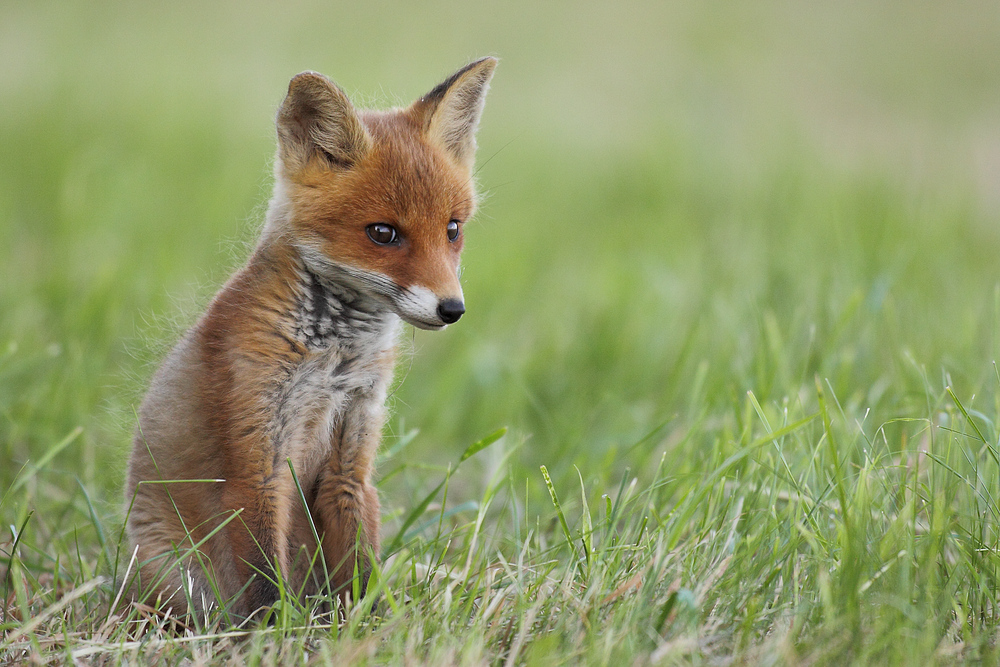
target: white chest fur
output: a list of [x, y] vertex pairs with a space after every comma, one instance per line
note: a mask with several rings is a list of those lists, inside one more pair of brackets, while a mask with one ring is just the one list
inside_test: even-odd
[[385, 364], [385, 355], [395, 344], [400, 327], [400, 319], [381, 305], [345, 286], [324, 281], [304, 269], [300, 274], [299, 298], [292, 324], [294, 338], [308, 351], [298, 364], [289, 370], [275, 397], [274, 424], [272, 442], [278, 464], [285, 465], [285, 457], [290, 458], [303, 482], [312, 478], [320, 462], [328, 457], [332, 448], [339, 446], [338, 437], [347, 413], [371, 414], [382, 411], [393, 369]]

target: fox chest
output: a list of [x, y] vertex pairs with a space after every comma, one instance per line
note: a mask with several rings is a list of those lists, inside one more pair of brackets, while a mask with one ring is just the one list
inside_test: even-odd
[[[342, 446], [346, 422], [370, 421], [383, 413], [387, 390], [392, 374], [392, 355], [398, 323], [396, 316], [372, 317], [347, 307], [334, 295], [313, 286], [307, 293], [292, 324], [295, 338], [307, 352], [287, 370], [273, 397], [272, 444], [276, 461], [285, 466], [289, 459], [304, 483], [313, 477], [318, 467], [332, 456], [351, 455]], [[352, 424], [379, 434], [381, 423]]]
[[[342, 443], [346, 422], [382, 412], [390, 374], [369, 359], [335, 353], [311, 356], [289, 375], [275, 400], [272, 429], [272, 445], [277, 465], [286, 466], [286, 459], [291, 461], [303, 482], [313, 478], [318, 467], [332, 456], [341, 456], [344, 449]], [[382, 423], [368, 425], [380, 432]]]

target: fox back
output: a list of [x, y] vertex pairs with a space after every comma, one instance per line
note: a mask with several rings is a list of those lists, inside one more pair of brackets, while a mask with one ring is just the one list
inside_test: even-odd
[[141, 407], [126, 482], [127, 530], [139, 565], [134, 597], [178, 616], [219, 606], [240, 619], [277, 601], [280, 576], [291, 590], [311, 594], [329, 590], [343, 598], [363, 588], [379, 548], [380, 507], [372, 482], [373, 462], [385, 419], [385, 405], [401, 320], [423, 329], [441, 329], [459, 319], [466, 309], [458, 275], [464, 225], [474, 213], [473, 169], [476, 131], [496, 59], [486, 58], [466, 66], [407, 108], [384, 111], [356, 110], [339, 87], [320, 74], [305, 72], [294, 77], [276, 118], [278, 141], [274, 191], [261, 237], [246, 265], [233, 275], [157, 370]]

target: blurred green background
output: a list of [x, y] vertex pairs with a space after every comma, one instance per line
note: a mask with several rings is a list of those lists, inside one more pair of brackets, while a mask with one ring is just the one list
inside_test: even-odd
[[[326, 73], [363, 106], [405, 105], [475, 56], [501, 57], [479, 135], [480, 213], [468, 232], [464, 279], [469, 312], [460, 324], [440, 334], [406, 331], [415, 354], [401, 363], [389, 438], [420, 429], [405, 457], [410, 467], [381, 487], [391, 512], [437, 474], [423, 468], [454, 459], [470, 442], [506, 424], [515, 472], [534, 478], [542, 462], [560, 479], [581, 472], [601, 485], [651, 461], [647, 454], [675, 446], [692, 423], [724, 423], [747, 391], [776, 405], [796, 403], [818, 375], [829, 380], [841, 403], [884, 419], [926, 411], [928, 388], [952, 383], [963, 396], [996, 391], [991, 363], [997, 351], [996, 258], [1000, 249], [1000, 15], [994, 3], [606, 2], [236, 3], [7, 2], [0, 9], [0, 487], [79, 425], [83, 430], [45, 472], [46, 498], [68, 501], [78, 479], [114, 513], [135, 409], [156, 362], [250, 249], [270, 193], [274, 114], [292, 74], [309, 68]], [[492, 449], [477, 462], [487, 476], [500, 462]], [[696, 450], [673, 465], [699, 471]]]

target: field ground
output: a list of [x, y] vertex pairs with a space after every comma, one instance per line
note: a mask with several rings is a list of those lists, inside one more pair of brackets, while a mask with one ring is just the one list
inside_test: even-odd
[[[0, 535], [0, 663], [358, 664], [996, 664], [1000, 622], [1000, 275], [1000, 15], [992, 3], [963, 2], [944, 8], [891, 2], [804, 6], [794, 3], [470, 3], [438, 1], [420, 4], [178, 3], [7, 2], [0, 6]], [[274, 111], [292, 73], [323, 70], [365, 105], [405, 104], [473, 56], [501, 56], [480, 134], [481, 213], [469, 230], [463, 278], [470, 313], [440, 335], [409, 331], [380, 471], [386, 559], [373, 592], [383, 601], [377, 615], [361, 603], [337, 623], [292, 600], [276, 608], [272, 626], [232, 632], [205, 618], [172, 633], [139, 610], [109, 613], [127, 558], [121, 538], [121, 484], [135, 409], [156, 362], [253, 243], [269, 193]]]

